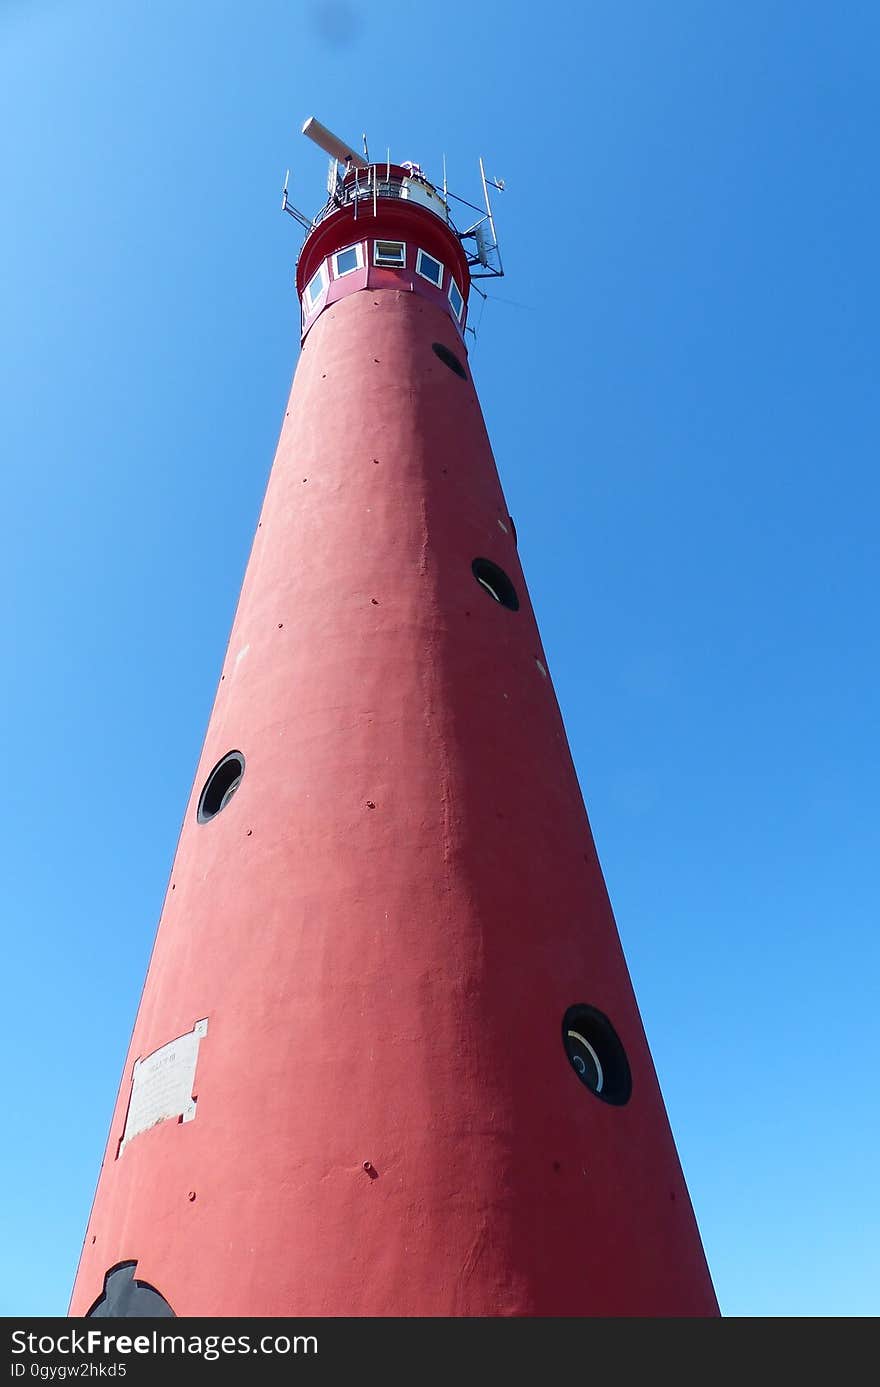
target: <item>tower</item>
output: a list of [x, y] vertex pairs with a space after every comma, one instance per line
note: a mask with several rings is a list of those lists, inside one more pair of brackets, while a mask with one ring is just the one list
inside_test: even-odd
[[411, 165], [370, 163], [311, 121], [306, 125], [332, 157], [328, 202], [313, 221], [289, 209], [307, 228], [297, 268], [302, 349], [157, 932], [73, 1292], [71, 1314], [215, 1316], [715, 1315], [716, 1301], [611, 910], [470, 371], [464, 335], [472, 276], [500, 268], [487, 194], [487, 217], [457, 232], [448, 196]]

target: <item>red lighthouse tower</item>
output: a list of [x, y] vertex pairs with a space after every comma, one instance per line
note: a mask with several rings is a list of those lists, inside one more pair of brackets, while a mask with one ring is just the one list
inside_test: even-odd
[[308, 228], [297, 269], [303, 346], [157, 933], [71, 1300], [72, 1315], [285, 1316], [697, 1316], [717, 1314], [717, 1304], [616, 929], [470, 371], [464, 333], [472, 274], [497, 268], [491, 214], [460, 234], [445, 194], [411, 165], [369, 162], [308, 121], [309, 132], [333, 155], [329, 202]]

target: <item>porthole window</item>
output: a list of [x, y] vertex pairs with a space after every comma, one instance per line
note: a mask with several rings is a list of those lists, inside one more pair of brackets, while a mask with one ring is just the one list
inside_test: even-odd
[[464, 299], [453, 278], [450, 275], [450, 283], [448, 293], [449, 302], [457, 319], [460, 323], [464, 306]]
[[196, 819], [201, 823], [207, 822], [217, 815], [226, 806], [238, 787], [244, 774], [245, 762], [242, 752], [232, 751], [222, 758], [208, 776], [199, 800]]
[[377, 240], [374, 243], [374, 265], [395, 268], [405, 268], [406, 250], [405, 242]]
[[621, 1042], [609, 1019], [600, 1010], [585, 1004], [577, 1004], [568, 1009], [563, 1017], [562, 1037], [566, 1055], [575, 1074], [589, 1091], [608, 1104], [621, 1106], [629, 1100], [632, 1087], [630, 1068]]
[[334, 254], [333, 259], [334, 278], [339, 278], [363, 267], [363, 256], [362, 245], [358, 243]]
[[322, 264], [307, 284], [305, 291], [305, 297], [310, 311], [316, 305], [328, 283], [326, 266]]
[[438, 288], [442, 288], [444, 267], [441, 262], [421, 249], [417, 252], [416, 269], [417, 273]]
[[160, 1293], [147, 1282], [135, 1279], [136, 1262], [121, 1263], [106, 1274], [102, 1294], [87, 1313], [85, 1317], [138, 1318], [153, 1318], [176, 1317], [172, 1308]]
[[472, 571], [477, 581], [497, 603], [513, 611], [519, 610], [519, 599], [513, 584], [501, 568], [486, 558], [475, 558], [472, 564]]
[[458, 357], [443, 344], [436, 342], [432, 344], [432, 350], [438, 358], [458, 376], [462, 379], [467, 379], [467, 374], [465, 369]]

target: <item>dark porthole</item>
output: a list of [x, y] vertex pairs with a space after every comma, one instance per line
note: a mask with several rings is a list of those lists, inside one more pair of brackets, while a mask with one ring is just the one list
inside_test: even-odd
[[623, 1105], [630, 1099], [632, 1085], [630, 1069], [621, 1041], [607, 1017], [595, 1008], [584, 1004], [578, 1004], [567, 1009], [562, 1024], [562, 1038], [569, 1062], [582, 1083], [601, 1100], [612, 1105]]
[[134, 1278], [136, 1262], [128, 1262], [111, 1269], [105, 1277], [104, 1288], [101, 1296], [87, 1313], [86, 1317], [132, 1317], [141, 1318], [176, 1317], [171, 1307], [156, 1289], [147, 1283]]
[[435, 342], [432, 345], [432, 349], [439, 359], [457, 375], [462, 379], [467, 379], [467, 374], [465, 369], [461, 362], [456, 355], [441, 343]]
[[197, 813], [198, 822], [203, 823], [207, 822], [217, 815], [226, 805], [239, 786], [244, 772], [245, 764], [243, 755], [238, 751], [232, 751], [222, 758], [210, 773], [200, 796]]
[[472, 561], [472, 571], [477, 581], [497, 603], [513, 611], [519, 610], [519, 600], [512, 582], [502, 569], [488, 559], [477, 558]]

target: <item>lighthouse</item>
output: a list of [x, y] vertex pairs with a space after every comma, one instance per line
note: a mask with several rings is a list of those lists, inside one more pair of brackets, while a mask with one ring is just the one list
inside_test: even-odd
[[486, 211], [470, 210], [414, 164], [369, 159], [311, 120], [304, 128], [331, 156], [327, 203], [313, 219], [284, 204], [306, 231], [297, 266], [302, 345], [139, 1004], [72, 1295], [72, 1316], [712, 1316], [718, 1307], [589, 825], [468, 359], [466, 328], [475, 279], [500, 270], [489, 188], [481, 163]]

